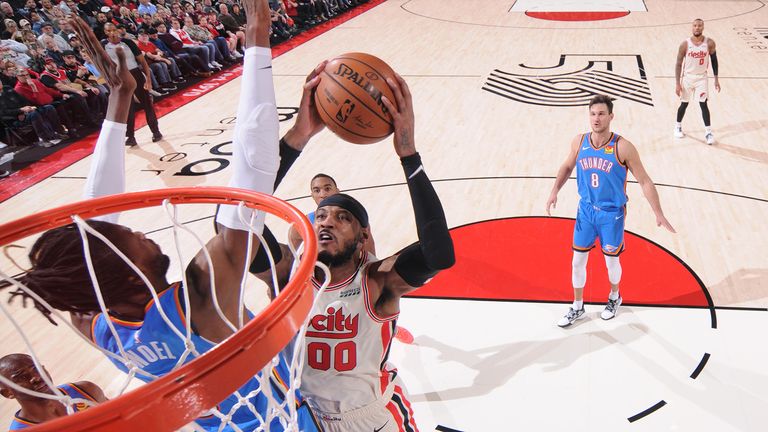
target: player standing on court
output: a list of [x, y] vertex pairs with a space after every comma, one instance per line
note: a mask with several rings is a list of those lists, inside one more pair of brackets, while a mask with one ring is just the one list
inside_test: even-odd
[[714, 135], [711, 130], [710, 113], [707, 103], [709, 94], [707, 73], [711, 59], [715, 88], [719, 93], [720, 89], [718, 74], [719, 67], [716, 52], [716, 45], [714, 40], [703, 35], [704, 23], [702, 19], [695, 19], [692, 24], [692, 36], [681, 43], [679, 47], [675, 69], [676, 87], [675, 93], [680, 97], [681, 103], [678, 109], [674, 135], [675, 139], [684, 137], [681, 123], [689, 102], [693, 98], [699, 102], [705, 127], [705, 139], [707, 144], [711, 145], [715, 143]]
[[655, 214], [657, 226], [662, 226], [674, 233], [674, 229], [663, 214], [655, 186], [642, 165], [638, 152], [632, 143], [611, 131], [610, 124], [613, 119], [613, 104], [609, 96], [597, 95], [590, 100], [589, 107], [591, 133], [576, 136], [572, 141], [570, 153], [558, 171], [554, 186], [547, 202], [547, 213], [556, 206], [558, 193], [576, 166], [578, 191], [581, 197], [574, 229], [572, 271], [572, 281], [574, 292], [574, 301], [568, 312], [557, 324], [565, 328], [584, 316], [583, 289], [586, 283], [586, 270], [589, 252], [595, 246], [595, 240], [599, 237], [606, 264], [611, 290], [605, 310], [601, 314], [601, 319], [608, 320], [615, 316], [622, 299], [619, 293], [619, 284], [622, 273], [619, 256], [624, 249], [624, 232], [627, 196], [625, 190], [628, 170], [633, 174]]

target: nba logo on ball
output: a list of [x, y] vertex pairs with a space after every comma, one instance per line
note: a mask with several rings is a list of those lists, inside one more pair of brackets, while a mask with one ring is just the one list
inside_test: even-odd
[[342, 105], [336, 115], [336, 118], [339, 122], [344, 123], [346, 122], [349, 116], [355, 108], [355, 104], [351, 102], [348, 98]]
[[382, 140], [393, 132], [392, 118], [382, 101], [383, 95], [394, 103], [395, 98], [385, 79], [394, 77], [394, 72], [386, 63], [374, 56], [362, 53], [347, 53], [330, 60], [320, 75], [320, 82], [315, 92], [315, 100], [318, 113], [328, 128], [345, 141], [357, 144], [371, 144]]

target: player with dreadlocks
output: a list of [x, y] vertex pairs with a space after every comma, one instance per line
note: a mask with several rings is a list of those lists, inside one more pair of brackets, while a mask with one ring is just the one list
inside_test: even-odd
[[[192, 260], [185, 270], [186, 286], [179, 282], [170, 285], [165, 276], [171, 262], [157, 244], [140, 233], [115, 223], [117, 214], [100, 221], [90, 220], [88, 224], [115, 245], [147, 278], [149, 285], [107, 246], [93, 236], [88, 238], [95, 274], [108, 310], [107, 316], [101, 313], [86, 264], [83, 243], [78, 227], [69, 225], [46, 232], [34, 244], [29, 255], [32, 268], [17, 279], [58, 309], [70, 312], [72, 321], [79, 330], [102, 348], [119, 353], [119, 343], [108, 327], [114, 327], [120, 342], [132, 363], [152, 376], [136, 375], [146, 380], [169, 373], [188, 348], [164, 320], [160, 311], [164, 311], [177, 331], [185, 332], [185, 290], [189, 298], [192, 343], [197, 352], [204, 354], [233, 333], [231, 329], [220, 317], [212, 301], [211, 278], [213, 273], [217, 304], [229, 322], [237, 322], [239, 311], [239, 294], [244, 264], [251, 258], [246, 254], [251, 229], [241, 222], [236, 205], [221, 206], [217, 214], [218, 232]], [[228, 186], [268, 193], [272, 192], [279, 163], [279, 128], [272, 75], [269, 39], [270, 17], [267, 0], [246, 0], [247, 29], [241, 94], [233, 140], [233, 175]], [[112, 87], [107, 118], [99, 136], [86, 186], [86, 197], [93, 197], [124, 192], [125, 187], [123, 136], [135, 81], [127, 70], [123, 52], [118, 55], [120, 66], [116, 67], [85, 22], [75, 18], [73, 24], [95, 62]], [[246, 406], [240, 406], [234, 395], [218, 404], [219, 411], [232, 414], [232, 422], [241, 430], [255, 430], [262, 422]], [[282, 357], [270, 379], [271, 386], [284, 394], [285, 389], [280, 381], [289, 376], [286, 359]], [[309, 140], [306, 116], [300, 115], [285, 140]], [[260, 392], [248, 400], [262, 418], [268, 419], [267, 397]], [[308, 410], [299, 410], [299, 430], [315, 431], [315, 422]], [[304, 101], [320, 81], [317, 77], [323, 65], [318, 65], [304, 84]], [[199, 426], [218, 431], [221, 421], [215, 416], [196, 419]], [[259, 387], [259, 379], [254, 377], [237, 390], [244, 396]], [[259, 212], [255, 224], [258, 230], [264, 225], [264, 212]], [[270, 430], [282, 430], [279, 419], [270, 421]], [[129, 371], [125, 363], [111, 359], [122, 371]], [[149, 290], [157, 291], [158, 301], [154, 301]], [[245, 220], [251, 219], [250, 211], [246, 211]], [[254, 250], [258, 250], [258, 240], [254, 239]]]

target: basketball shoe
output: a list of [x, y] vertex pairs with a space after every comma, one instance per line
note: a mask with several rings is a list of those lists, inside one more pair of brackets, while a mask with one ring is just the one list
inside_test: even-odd
[[682, 130], [682, 127], [676, 125], [674, 131], [674, 137], [677, 138], [683, 138], [685, 135]]
[[557, 322], [558, 327], [567, 327], [571, 325], [576, 321], [584, 317], [585, 311], [583, 307], [575, 311], [572, 306], [566, 315]]
[[622, 304], [622, 298], [620, 295], [617, 299], [613, 300], [609, 299], [607, 304], [605, 308], [601, 313], [601, 318], [604, 320], [609, 320], [615, 317], [617, 312], [618, 307]]
[[714, 136], [712, 132], [710, 132], [705, 135], [705, 137], [706, 143], [709, 145], [713, 145], [715, 142]]

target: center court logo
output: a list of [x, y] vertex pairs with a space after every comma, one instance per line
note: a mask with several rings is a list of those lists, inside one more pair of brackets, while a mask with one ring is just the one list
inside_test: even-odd
[[564, 107], [587, 106], [591, 98], [599, 94], [604, 94], [616, 99], [622, 99], [653, 107], [652, 98], [641, 56], [628, 54], [561, 54], [558, 64], [552, 66], [536, 67], [519, 64], [522, 73], [518, 73], [496, 69], [489, 75], [482, 89], [488, 92], [517, 102], [534, 105]]

